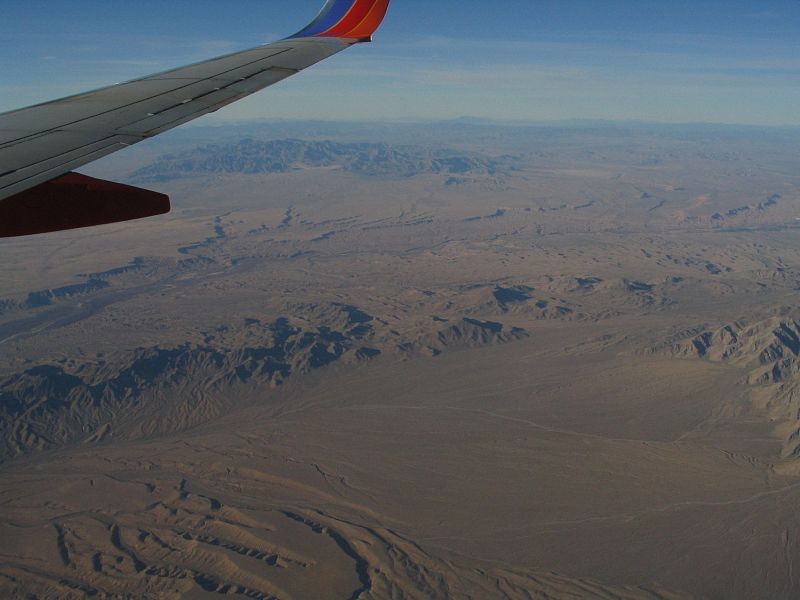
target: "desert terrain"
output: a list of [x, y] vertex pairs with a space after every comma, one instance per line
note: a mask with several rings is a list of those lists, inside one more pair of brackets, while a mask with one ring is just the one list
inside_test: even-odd
[[92, 165], [87, 173], [164, 191], [173, 197], [173, 213], [150, 220], [0, 242], [0, 596], [12, 598], [215, 598], [225, 595], [266, 599], [793, 599], [800, 593], [800, 131], [744, 127], [587, 123], [535, 126], [461, 120], [431, 123], [265, 122], [183, 129]]

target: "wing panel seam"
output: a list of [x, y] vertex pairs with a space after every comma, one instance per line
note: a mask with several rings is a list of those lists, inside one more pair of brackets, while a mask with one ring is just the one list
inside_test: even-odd
[[32, 135], [20, 137], [3, 143], [0, 147], [2, 149], [15, 145], [30, 138], [36, 138], [70, 126], [114, 112], [118, 110], [131, 107], [141, 103], [174, 93], [180, 90], [190, 86], [217, 78], [221, 75], [250, 66], [256, 63], [273, 58], [291, 50], [290, 48], [269, 56], [258, 59], [221, 72], [209, 77], [192, 80], [192, 83], [180, 86], [172, 90], [137, 100], [133, 102], [115, 107], [112, 109], [59, 125]]

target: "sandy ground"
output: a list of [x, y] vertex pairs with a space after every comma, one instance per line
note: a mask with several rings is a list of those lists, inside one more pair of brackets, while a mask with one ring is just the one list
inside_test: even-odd
[[[0, 594], [14, 598], [214, 598], [222, 594], [271, 599], [352, 598], [794, 598], [800, 595], [796, 386], [800, 348], [799, 178], [787, 140], [654, 137], [636, 131], [613, 137], [570, 132], [546, 139], [493, 129], [488, 149], [526, 153], [521, 170], [502, 174], [472, 174], [449, 186], [447, 173], [388, 179], [306, 169], [284, 174], [199, 174], [164, 183], [177, 211], [162, 220], [4, 242], [0, 300], [0, 421], [5, 439], [0, 470]], [[125, 173], [124, 161], [104, 168]], [[452, 146], [476, 146], [454, 136]]]

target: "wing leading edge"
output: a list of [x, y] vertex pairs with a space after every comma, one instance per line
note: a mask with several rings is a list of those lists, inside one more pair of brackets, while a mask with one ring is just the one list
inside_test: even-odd
[[[0, 237], [32, 234], [128, 220], [168, 212], [163, 195], [156, 201], [145, 201], [146, 194], [135, 195], [128, 189], [123, 196], [119, 185], [93, 180], [92, 185], [76, 184], [71, 170], [218, 109], [278, 82], [357, 43], [369, 41], [386, 14], [390, 0], [328, 0], [317, 18], [299, 32], [280, 41], [109, 87], [5, 113], [0, 114]], [[116, 209], [97, 210], [105, 203]], [[126, 201], [141, 204], [126, 209]]]

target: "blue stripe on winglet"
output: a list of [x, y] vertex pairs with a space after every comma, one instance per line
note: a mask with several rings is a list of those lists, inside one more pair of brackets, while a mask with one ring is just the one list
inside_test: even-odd
[[305, 28], [290, 38], [303, 37], [310, 37], [326, 31], [343, 19], [356, 0], [329, 0], [323, 8], [317, 18]]

